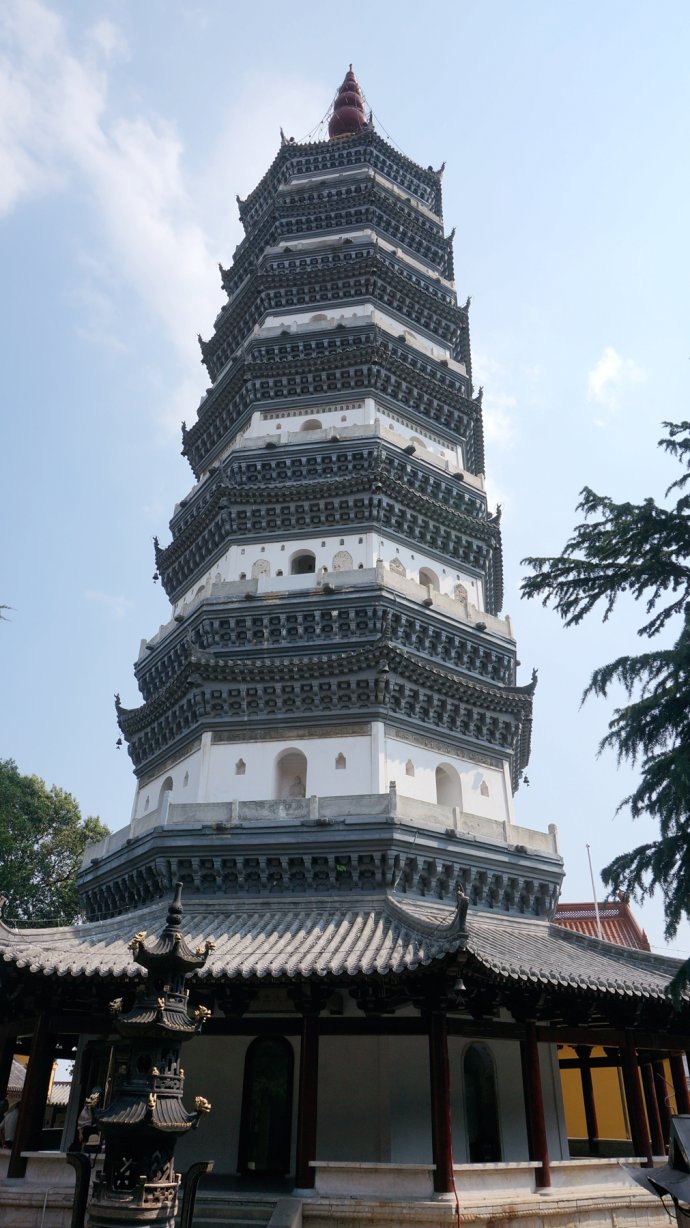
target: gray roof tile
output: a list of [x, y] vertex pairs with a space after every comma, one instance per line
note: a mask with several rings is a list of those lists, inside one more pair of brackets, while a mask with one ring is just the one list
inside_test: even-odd
[[[200, 975], [201, 979], [372, 975], [413, 971], [463, 947], [454, 907], [427, 898], [390, 894], [373, 897], [262, 899], [198, 899], [187, 904], [182, 927], [193, 946], [213, 936], [216, 947]], [[608, 995], [661, 998], [680, 961], [603, 942], [539, 919], [469, 909], [467, 949], [472, 963], [497, 977], [518, 982], [586, 989]], [[66, 977], [137, 977], [142, 974], [126, 943], [141, 928], [155, 934], [164, 924], [167, 904], [159, 903], [113, 919], [58, 929], [12, 931], [0, 923], [0, 960], [37, 973]]]

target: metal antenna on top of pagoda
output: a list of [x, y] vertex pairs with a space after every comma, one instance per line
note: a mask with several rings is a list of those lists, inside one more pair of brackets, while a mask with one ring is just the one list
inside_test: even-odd
[[180, 1065], [180, 1044], [197, 1034], [210, 1012], [202, 1006], [189, 1015], [187, 977], [202, 966], [215, 946], [211, 939], [193, 951], [181, 932], [181, 883], [177, 883], [174, 898], [168, 910], [166, 923], [159, 937], [147, 941], [146, 932], [137, 933], [130, 943], [134, 960], [149, 973], [131, 1010], [123, 1011], [121, 998], [111, 1003], [115, 1028], [121, 1039], [115, 1046], [113, 1095], [110, 1104], [93, 1115], [106, 1140], [103, 1172], [96, 1177], [88, 1209], [90, 1228], [129, 1228], [145, 1224], [173, 1228], [181, 1175], [175, 1171], [173, 1153], [178, 1138], [197, 1125], [201, 1115], [209, 1111], [212, 1105], [201, 1096], [196, 1099], [196, 1112], [188, 1113], [182, 1102], [184, 1075]]

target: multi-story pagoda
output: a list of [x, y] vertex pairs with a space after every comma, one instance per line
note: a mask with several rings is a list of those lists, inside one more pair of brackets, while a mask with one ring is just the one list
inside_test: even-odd
[[[117, 712], [139, 781], [133, 817], [136, 823], [164, 806], [367, 797], [389, 793], [511, 824], [512, 796], [528, 757], [532, 685], [517, 687], [515, 646], [509, 621], [498, 617], [503, 597], [499, 519], [488, 511], [485, 492], [481, 396], [473, 393], [467, 307], [457, 305], [451, 243], [442, 229], [441, 173], [423, 169], [388, 147], [366, 120], [359, 88], [350, 70], [335, 102], [328, 142], [310, 147], [285, 141], [269, 172], [239, 210], [247, 234], [222, 277], [227, 299], [201, 352], [211, 380], [192, 428], [183, 427], [183, 449], [197, 481], [172, 514], [170, 545], [156, 548], [157, 570], [172, 604], [171, 621], [144, 645], [135, 670], [144, 704]], [[112, 891], [124, 890], [127, 904], [139, 899], [124, 886], [91, 874], [87, 890], [91, 915], [112, 912]], [[533, 880], [543, 914], [552, 900], [556, 879], [553, 864]], [[498, 888], [516, 896], [528, 889], [520, 874]], [[484, 884], [473, 874], [464, 885], [480, 899]], [[223, 868], [214, 861], [210, 871], [221, 886]], [[453, 895], [450, 880], [437, 894]]]
[[[189, 1048], [187, 1086], [215, 1100], [205, 1134], [182, 1139], [177, 1160], [214, 1159], [216, 1172], [269, 1179], [290, 1175], [295, 1186], [333, 1199], [347, 1193], [452, 1194], [455, 1179], [466, 1202], [479, 1164], [498, 1165], [496, 1181], [508, 1194], [551, 1185], [550, 1161], [570, 1162], [556, 1047], [606, 1045], [607, 1061], [623, 1070], [632, 1151], [643, 1156], [663, 1143], [665, 1117], [638, 1070], [670, 1052], [678, 1103], [686, 1106], [681, 1057], [690, 1013], [671, 1009], [665, 991], [677, 963], [559, 929], [551, 923], [563, 873], [554, 826], [546, 834], [516, 825], [512, 798], [528, 760], [534, 681], [519, 685], [512, 623], [502, 616], [501, 526], [485, 495], [481, 392], [473, 388], [467, 307], [457, 303], [451, 236], [444, 234], [440, 170], [419, 166], [386, 143], [372, 126], [351, 69], [336, 96], [327, 140], [302, 145], [284, 138], [270, 170], [239, 207], [246, 234], [221, 277], [226, 300], [201, 351], [211, 382], [182, 441], [195, 481], [173, 512], [170, 544], [156, 544], [156, 568], [171, 604], [170, 620], [142, 646], [135, 670], [143, 702], [116, 708], [138, 779], [131, 822], [87, 854], [80, 881], [86, 923], [66, 930], [13, 933], [0, 927], [1, 983], [4, 1005], [5, 1058], [17, 1050], [26, 1014], [35, 1016], [29, 1079], [41, 1093], [49, 1048], [61, 1031], [81, 1037], [73, 1115], [98, 1070], [107, 1072], [111, 1041], [106, 1002], [133, 984], [126, 943], [136, 931], [159, 929], [173, 883], [184, 882], [189, 940], [214, 935], [215, 951], [190, 979], [193, 1003], [211, 1012], [203, 1038]], [[21, 1176], [37, 1126], [27, 1110], [12, 1156], [9, 1175]], [[581, 1063], [589, 1142], [596, 1145], [596, 1118], [584, 1056]], [[650, 1225], [652, 1199], [614, 1184], [623, 1206], [640, 1206]]]

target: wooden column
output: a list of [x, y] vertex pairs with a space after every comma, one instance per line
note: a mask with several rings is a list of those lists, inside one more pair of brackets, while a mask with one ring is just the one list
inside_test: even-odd
[[431, 1105], [432, 1155], [434, 1166], [434, 1193], [439, 1194], [453, 1194], [454, 1188], [450, 1084], [450, 1072], [448, 1051], [446, 1014], [443, 1009], [429, 1011], [428, 1023]]
[[659, 1059], [652, 1063], [655, 1091], [658, 1110], [665, 1147], [667, 1147], [670, 1139], [670, 1131], [671, 1113], [668, 1101], [669, 1089], [666, 1076], [666, 1071], [663, 1061]]
[[296, 1162], [295, 1184], [297, 1189], [309, 1190], [313, 1188], [315, 1183], [315, 1170], [309, 1165], [316, 1157], [318, 1086], [319, 1027], [318, 1014], [313, 1011], [306, 1011], [302, 1018], [298, 1102]]
[[633, 1032], [626, 1030], [624, 1044], [621, 1049], [622, 1069], [634, 1154], [645, 1158], [646, 1166], [652, 1167], [652, 1151], [645, 1113], [639, 1070], [639, 1065]]
[[550, 1167], [538, 1046], [535, 1023], [530, 1021], [525, 1024], [525, 1038], [521, 1042], [522, 1054], [523, 1090], [527, 1123], [527, 1131], [531, 1159], [540, 1162], [541, 1168], [536, 1170], [536, 1185], [541, 1188], [551, 1188]]
[[11, 1073], [15, 1047], [15, 1036], [4, 1037], [0, 1043], [0, 1102], [7, 1096], [7, 1090]]
[[640, 1067], [645, 1104], [653, 1154], [657, 1156], [665, 1155], [665, 1146], [654, 1083], [654, 1076], [652, 1064], [648, 1062], [643, 1062]]
[[598, 1123], [594, 1095], [590, 1058], [591, 1050], [588, 1045], [576, 1046], [576, 1051], [580, 1066], [580, 1072], [588, 1141], [590, 1154], [594, 1156], [598, 1155], [599, 1149]]
[[683, 1057], [682, 1053], [677, 1053], [670, 1056], [670, 1063], [672, 1079], [678, 1114], [686, 1114], [690, 1113], [690, 1097], [688, 1094], [687, 1082]]
[[27, 1161], [20, 1155], [24, 1151], [38, 1148], [47, 1099], [57, 1038], [49, 1030], [49, 1018], [46, 1012], [37, 1017], [34, 1029], [31, 1049], [21, 1101], [21, 1107], [14, 1141], [7, 1170], [7, 1177], [20, 1178], [25, 1176]]

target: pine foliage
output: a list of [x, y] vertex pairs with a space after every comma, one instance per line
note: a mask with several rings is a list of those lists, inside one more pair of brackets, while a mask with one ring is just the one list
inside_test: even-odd
[[[613, 749], [619, 760], [638, 766], [640, 778], [634, 791], [620, 802], [619, 810], [629, 806], [633, 819], [647, 814], [658, 823], [659, 837], [618, 856], [601, 872], [608, 889], [642, 899], [659, 887], [664, 895], [665, 937], [673, 938], [683, 917], [690, 917], [690, 495], [690, 422], [663, 423], [667, 433], [658, 443], [682, 465], [684, 472], [666, 491], [668, 507], [648, 498], [641, 503], [619, 503], [584, 487], [577, 509], [584, 516], [558, 557], [524, 559], [531, 572], [522, 582], [522, 595], [552, 606], [568, 626], [576, 626], [597, 607], [606, 622], [620, 597], [627, 594], [644, 604], [644, 619], [637, 634], [649, 642], [668, 628], [664, 641], [679, 632], [672, 646], [621, 657], [595, 670], [583, 696], [607, 696], [614, 685], [622, 687], [629, 702], [615, 709], [599, 749]], [[673, 982], [674, 994], [690, 983], [690, 960]]]

